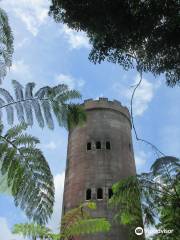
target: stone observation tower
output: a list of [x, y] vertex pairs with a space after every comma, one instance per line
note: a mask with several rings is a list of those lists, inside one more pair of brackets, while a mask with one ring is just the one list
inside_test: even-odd
[[[87, 113], [87, 120], [84, 125], [75, 127], [69, 134], [66, 171], [65, 180], [63, 206], [63, 213], [66, 213], [70, 209], [80, 206], [78, 204], [91, 200], [97, 203], [97, 209], [95, 213], [95, 217], [106, 217], [111, 221], [114, 215], [113, 210], [109, 208], [107, 203], [109, 198], [112, 196], [112, 185], [121, 179], [136, 174], [131, 133], [131, 124], [129, 112], [127, 108], [122, 106], [120, 102], [116, 101], [110, 101], [106, 98], [99, 98], [99, 100], [93, 100], [91, 99], [84, 101], [84, 106]], [[78, 239], [95, 240], [127, 240], [127, 230], [122, 226], [113, 224], [112, 230], [108, 233], [91, 235], [78, 238]]]

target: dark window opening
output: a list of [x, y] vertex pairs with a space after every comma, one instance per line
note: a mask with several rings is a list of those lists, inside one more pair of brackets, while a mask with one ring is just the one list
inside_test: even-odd
[[91, 189], [87, 189], [86, 194], [86, 200], [91, 200]]
[[96, 149], [101, 149], [101, 143], [102, 142], [98, 141], [96, 143]]
[[110, 150], [111, 148], [110, 141], [106, 141], [106, 149]]
[[109, 200], [113, 195], [113, 192], [111, 188], [109, 189], [108, 190], [108, 196]]
[[129, 143], [129, 148], [131, 152], [132, 147], [131, 149], [131, 143]]
[[97, 191], [97, 199], [103, 199], [103, 189], [102, 188], [98, 188]]
[[91, 150], [92, 146], [91, 147], [91, 142], [88, 142], [87, 145], [87, 150]]

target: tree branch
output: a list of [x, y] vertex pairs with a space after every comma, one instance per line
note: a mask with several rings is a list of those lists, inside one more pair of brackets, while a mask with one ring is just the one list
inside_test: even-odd
[[[147, 144], [151, 146], [152, 148], [156, 153], [158, 156], [158, 153], [164, 157], [166, 156], [168, 155], [166, 155], [155, 146], [155, 145], [148, 141], [139, 137], [137, 133], [137, 131], [134, 123], [133, 106], [133, 102], [136, 91], [140, 86], [142, 82], [143, 78], [142, 80], [142, 71], [141, 67], [138, 67], [139, 71], [138, 71], [140, 75], [140, 79], [138, 83], [136, 84], [131, 97], [130, 106], [130, 113], [132, 125], [135, 135], [137, 141], [140, 141]], [[170, 182], [172, 182], [172, 179], [168, 170], [166, 166], [164, 166], [167, 174], [168, 179], [169, 177]], [[177, 196], [179, 197], [179, 195], [174, 185], [173, 188]]]
[[132, 125], [135, 135], [137, 141], [140, 141], [149, 145], [155, 150], [156, 154], [158, 153], [163, 156], [166, 156], [163, 152], [158, 149], [155, 145], [148, 141], [139, 137], [134, 123], [133, 107], [133, 102], [136, 91], [140, 86], [142, 82], [142, 70], [139, 68], [140, 79], [136, 86], [135, 87], [132, 94], [130, 104], [130, 113]]

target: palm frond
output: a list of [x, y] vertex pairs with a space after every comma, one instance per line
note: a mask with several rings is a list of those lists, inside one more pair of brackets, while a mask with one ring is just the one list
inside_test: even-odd
[[[67, 86], [63, 84], [58, 85], [54, 87], [45, 86], [41, 88], [34, 94], [33, 91], [35, 87], [35, 83], [28, 83], [25, 87], [25, 91], [21, 84], [14, 79], [12, 82], [14, 88], [15, 96], [14, 98], [6, 89], [0, 88], [0, 122], [2, 122], [3, 113], [3, 109], [6, 109], [8, 122], [11, 126], [14, 122], [14, 115], [15, 110], [18, 119], [20, 123], [25, 122], [29, 125], [33, 125], [34, 117], [35, 117], [40, 127], [44, 128], [45, 124], [51, 129], [54, 129], [53, 113], [60, 126], [65, 126], [66, 128], [71, 127], [78, 123], [80, 123], [85, 120], [85, 115], [81, 106], [70, 103], [70, 100], [76, 99], [81, 97], [80, 92], [73, 90], [69, 90]], [[34, 116], [32, 115], [34, 110]]]
[[0, 82], [1, 84], [1, 80], [6, 76], [7, 70], [11, 65], [12, 63], [12, 55], [14, 50], [13, 45], [13, 37], [6, 12], [2, 9], [0, 7]]
[[[8, 187], [11, 189], [11, 193], [14, 197], [15, 205], [20, 207], [24, 211], [28, 218], [33, 220], [33, 221], [41, 224], [46, 223], [51, 215], [53, 210], [54, 198], [54, 188], [53, 177], [47, 162], [43, 154], [35, 145], [40, 142], [38, 139], [23, 132], [27, 129], [27, 124], [23, 123], [10, 129], [3, 135], [1, 132], [0, 139], [0, 160], [1, 166], [0, 170], [2, 175], [6, 176], [7, 182]], [[2, 133], [2, 125], [0, 128]]]

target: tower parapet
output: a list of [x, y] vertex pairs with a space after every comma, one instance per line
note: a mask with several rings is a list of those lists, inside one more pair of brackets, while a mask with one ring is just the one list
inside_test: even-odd
[[120, 101], [116, 100], [110, 101], [112, 100], [108, 100], [108, 98], [100, 97], [100, 98], [96, 100], [90, 99], [86, 99], [83, 104], [85, 108], [85, 110], [90, 111], [88, 110], [99, 109], [107, 109], [117, 111], [119, 112], [127, 118], [131, 126], [131, 119], [130, 114], [128, 108], [122, 105]]

